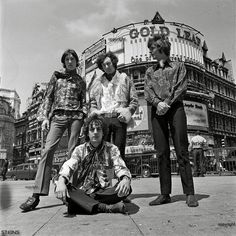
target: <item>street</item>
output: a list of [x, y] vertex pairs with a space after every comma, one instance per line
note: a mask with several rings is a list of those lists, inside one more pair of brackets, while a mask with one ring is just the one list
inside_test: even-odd
[[1, 214], [0, 225], [1, 235], [97, 235], [182, 235], [236, 235], [236, 217], [235, 213], [236, 205], [236, 176], [209, 176], [202, 178], [194, 178], [195, 187], [197, 199], [199, 200], [199, 207], [195, 208], [188, 208], [185, 202], [185, 197], [182, 193], [181, 179], [177, 176], [172, 176], [172, 203], [159, 206], [149, 206], [148, 203], [156, 197], [159, 192], [159, 178], [150, 178], [132, 179], [133, 194], [131, 195], [132, 203], [126, 204], [130, 215], [112, 214], [82, 215], [77, 215], [74, 217], [65, 217], [66, 206], [61, 204], [59, 200], [55, 198], [53, 191], [53, 186], [51, 185], [50, 193], [48, 197], [42, 197], [39, 206], [33, 211], [26, 213], [22, 213], [18, 206], [32, 194], [34, 181], [14, 181], [8, 180], [4, 182], [0, 182], [1, 199], [0, 204]]

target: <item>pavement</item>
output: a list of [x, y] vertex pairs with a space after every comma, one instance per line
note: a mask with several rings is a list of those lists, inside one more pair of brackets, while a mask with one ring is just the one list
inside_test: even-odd
[[194, 177], [196, 196], [199, 202], [199, 207], [194, 208], [190, 208], [186, 205], [179, 176], [172, 176], [172, 203], [158, 206], [149, 206], [148, 203], [154, 199], [160, 193], [159, 182], [159, 178], [138, 178], [132, 180], [132, 184], [133, 192], [131, 196], [132, 202], [126, 205], [130, 213], [126, 215], [118, 214], [108, 214], [103, 213], [94, 215], [77, 215], [73, 217], [65, 217], [66, 206], [62, 204], [60, 200], [56, 199], [53, 192], [53, 186], [51, 185], [49, 197], [41, 197], [40, 203], [34, 211], [23, 213], [18, 206], [23, 202], [32, 194], [33, 190], [34, 181], [14, 181], [8, 180], [0, 183], [0, 229], [1, 235], [59, 235], [105, 236], [120, 235], [124, 236], [153, 235], [181, 235], [185, 236], [194, 235], [236, 235], [236, 176], [218, 176]]

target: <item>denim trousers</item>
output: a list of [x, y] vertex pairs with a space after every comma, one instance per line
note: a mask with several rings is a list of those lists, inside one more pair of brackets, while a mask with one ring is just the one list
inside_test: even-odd
[[184, 194], [194, 194], [194, 187], [193, 180], [189, 158], [188, 147], [187, 128], [186, 115], [184, 110], [183, 103], [179, 101], [171, 105], [171, 107], [165, 115], [160, 116], [156, 114], [156, 107], [152, 107], [151, 114], [151, 119], [153, 131], [153, 135], [155, 147], [157, 151], [159, 174], [161, 194], [171, 194], [171, 163], [170, 156], [169, 133], [169, 127], [172, 138], [179, 166], [180, 175]]
[[66, 129], [68, 130], [68, 138], [69, 136], [68, 145], [68, 157], [69, 159], [75, 147], [79, 145], [79, 141], [80, 131], [83, 124], [83, 119], [74, 119], [71, 117], [54, 115], [51, 122], [49, 132], [47, 136], [45, 146], [38, 168], [35, 180], [35, 184], [34, 193], [41, 195], [48, 195], [49, 191], [51, 175], [51, 172], [54, 154], [63, 135]]

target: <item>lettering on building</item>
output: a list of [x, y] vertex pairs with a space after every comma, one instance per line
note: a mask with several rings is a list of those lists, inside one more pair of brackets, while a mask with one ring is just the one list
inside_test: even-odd
[[143, 27], [141, 27], [139, 31], [137, 28], [135, 28], [130, 30], [129, 34], [131, 39], [133, 39], [138, 38], [139, 34], [142, 38], [143, 37], [153, 36], [156, 31], [157, 31], [168, 36], [170, 32], [168, 27], [162, 26], [160, 26], [158, 30], [157, 30], [155, 26], [149, 26], [151, 27], [145, 26]]
[[180, 38], [187, 40], [191, 42], [192, 42], [198, 46], [200, 46], [201, 42], [200, 38], [196, 36], [193, 32], [185, 30], [179, 29], [181, 28], [176, 28], [177, 32], [177, 37]]

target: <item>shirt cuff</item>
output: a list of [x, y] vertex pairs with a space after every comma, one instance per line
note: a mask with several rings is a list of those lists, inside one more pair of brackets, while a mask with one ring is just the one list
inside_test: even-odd
[[125, 175], [124, 175], [120, 177], [120, 180], [127, 179], [130, 181], [131, 181], [131, 178], [129, 176]]

